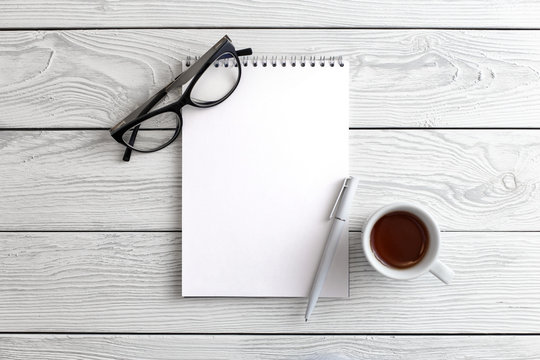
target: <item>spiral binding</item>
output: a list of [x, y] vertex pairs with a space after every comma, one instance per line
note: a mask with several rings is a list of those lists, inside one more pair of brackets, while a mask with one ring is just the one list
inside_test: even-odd
[[[328, 57], [324, 56], [315, 57], [317, 56], [299, 56], [301, 57], [293, 56], [245, 56], [240, 58], [240, 61], [244, 67], [251, 66], [256, 67], [260, 65], [264, 67], [270, 66], [275, 67], [279, 66], [284, 67], [289, 65], [293, 67], [299, 66], [304, 67], [308, 66], [313, 67], [318, 66], [323, 67], [326, 65], [333, 68], [336, 64], [341, 67], [345, 66], [341, 55], [337, 57], [333, 56]], [[227, 59], [221, 59], [213, 63], [215, 67], [223, 66], [224, 67], [232, 66], [233, 62], [232, 57]], [[184, 64], [188, 67], [199, 60], [199, 56], [194, 57], [188, 56]], [[236, 62], [233, 66], [237, 66]]]

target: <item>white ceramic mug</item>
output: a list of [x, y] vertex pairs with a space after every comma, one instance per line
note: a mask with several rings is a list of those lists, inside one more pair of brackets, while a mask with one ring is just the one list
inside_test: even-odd
[[[454, 275], [454, 271], [444, 264], [438, 259], [441, 240], [440, 239], [440, 231], [437, 224], [431, 215], [419, 206], [405, 203], [395, 203], [381, 208], [371, 215], [364, 226], [363, 233], [363, 246], [365, 255], [370, 264], [380, 273], [393, 279], [406, 280], [415, 278], [429, 271], [446, 284], [450, 283]], [[371, 234], [373, 227], [378, 220], [385, 215], [397, 211], [402, 211], [410, 213], [419, 218], [425, 225], [428, 232], [429, 240], [429, 245], [427, 251], [422, 259], [416, 264], [408, 268], [400, 269], [391, 267], [381, 262], [376, 256], [371, 246]]]

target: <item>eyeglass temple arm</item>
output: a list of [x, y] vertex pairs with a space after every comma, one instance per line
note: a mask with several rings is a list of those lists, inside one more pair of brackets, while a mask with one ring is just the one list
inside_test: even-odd
[[246, 49], [237, 50], [236, 52], [237, 56], [245, 56], [252, 55], [252, 53], [253, 53], [251, 48], [244, 48]]
[[[186, 83], [198, 73], [201, 69], [204, 64], [212, 57], [213, 53], [208, 52], [202, 56], [196, 63], [189, 67], [186, 71], [182, 73], [169, 84], [166, 86], [165, 90], [168, 91], [178, 88]], [[247, 48], [236, 51], [237, 56], [246, 56], [252, 54], [252, 48]], [[232, 55], [224, 54], [221, 58], [227, 58], [232, 57]]]

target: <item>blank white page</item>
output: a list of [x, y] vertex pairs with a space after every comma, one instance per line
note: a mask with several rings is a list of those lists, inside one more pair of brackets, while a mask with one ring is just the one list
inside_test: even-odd
[[[183, 110], [182, 156], [182, 296], [255, 296], [304, 297], [308, 295], [331, 225], [329, 215], [344, 178], [348, 176], [348, 63], [344, 66], [304, 67], [281, 66], [255, 67], [250, 64], [242, 69], [242, 76], [238, 88], [226, 101], [212, 108], [201, 109], [188, 106]], [[348, 233], [345, 231], [323, 290], [322, 296], [348, 297]]]

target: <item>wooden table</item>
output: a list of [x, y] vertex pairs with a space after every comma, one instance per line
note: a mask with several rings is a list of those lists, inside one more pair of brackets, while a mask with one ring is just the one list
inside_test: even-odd
[[[540, 4], [534, 0], [485, 2], [478, 0], [451, 2], [441, 0], [391, 1], [304, 0], [299, 2], [234, 0], [228, 1], [51, 0], [45, 3], [14, 1], [0, 2], [0, 162], [0, 359], [167, 359], [188, 358], [267, 359], [524, 358], [540, 358], [540, 70]], [[351, 61], [350, 172], [361, 179], [351, 222], [351, 298], [342, 300], [321, 300], [310, 323], [302, 321], [305, 299], [182, 299], [181, 290], [181, 141], [155, 154], [135, 154], [129, 163], [121, 162], [122, 147], [112, 140], [107, 129], [179, 73], [183, 57], [200, 54], [227, 32], [238, 47], [252, 47], [258, 55], [343, 55]], [[397, 200], [418, 202], [431, 210], [443, 229], [442, 259], [456, 270], [455, 283], [446, 287], [430, 275], [406, 283], [383, 278], [368, 266], [360, 248], [361, 225], [374, 209]]]

